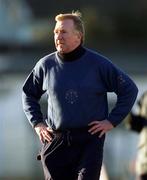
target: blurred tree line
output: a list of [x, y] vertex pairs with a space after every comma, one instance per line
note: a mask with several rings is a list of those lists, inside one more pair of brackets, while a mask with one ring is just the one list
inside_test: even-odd
[[70, 12], [73, 10], [80, 10], [82, 13], [86, 28], [86, 43], [94, 47], [98, 45], [98, 43], [110, 43], [114, 42], [137, 44], [145, 44], [147, 40], [147, 22], [146, 24], [147, 16], [147, 1], [143, 0], [137, 1], [139, 0], [110, 0], [112, 1], [104, 0], [92, 0], [88, 1], [80, 0], [76, 1], [56, 0], [50, 2], [45, 0], [43, 4], [40, 0], [27, 0], [31, 7], [35, 17], [38, 18], [49, 18], [53, 20], [54, 16], [59, 13], [63, 13]]
[[65, 13], [72, 12], [72, 10], [78, 10], [82, 13], [86, 31], [85, 44], [92, 48], [109, 48], [126, 45], [130, 47], [135, 46], [141, 49], [146, 47], [147, 37], [147, 1], [145, 0], [101, 0], [80, 0], [76, 1], [58, 0], [51, 1], [47, 0], [42, 1], [38, 0], [13, 0], [13, 2], [10, 0], [0, 0], [0, 27], [1, 25], [0, 34], [0, 52], [7, 52], [11, 50], [18, 50], [22, 49], [27, 51], [38, 50], [47, 52], [49, 48], [51, 52], [54, 49], [53, 36], [53, 31], [55, 23], [54, 18], [57, 14], [61, 13]]

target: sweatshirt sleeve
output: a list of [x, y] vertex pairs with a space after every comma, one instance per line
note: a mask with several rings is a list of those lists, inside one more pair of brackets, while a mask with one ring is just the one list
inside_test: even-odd
[[26, 116], [29, 121], [34, 128], [38, 123], [43, 122], [43, 117], [40, 106], [39, 101], [42, 95], [46, 91], [44, 87], [43, 89], [44, 74], [44, 70], [42, 66], [41, 67], [40, 62], [36, 64], [36, 65], [32, 71], [27, 78], [23, 86], [22, 91], [22, 99], [23, 109]]
[[110, 112], [108, 116], [108, 120], [114, 125], [112, 126], [117, 126], [127, 115], [130, 111], [134, 104], [138, 93], [138, 89], [134, 82], [133, 81], [129, 76], [108, 60], [108, 62], [105, 62], [102, 66], [102, 70], [103, 74], [102, 77], [106, 87], [108, 93], [109, 92], [114, 92], [117, 96], [117, 100], [115, 105], [111, 112]]

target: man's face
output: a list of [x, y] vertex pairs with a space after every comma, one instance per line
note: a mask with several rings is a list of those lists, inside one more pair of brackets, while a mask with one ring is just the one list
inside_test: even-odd
[[72, 51], [77, 47], [79, 46], [81, 42], [81, 38], [82, 36], [80, 32], [79, 32], [75, 29], [73, 21], [70, 19], [65, 19], [67, 20], [57, 21], [57, 22], [55, 26], [54, 33], [54, 39], [56, 48], [58, 52], [63, 53], [68, 53]]

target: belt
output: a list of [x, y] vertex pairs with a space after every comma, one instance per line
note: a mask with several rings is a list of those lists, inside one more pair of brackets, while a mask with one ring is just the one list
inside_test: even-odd
[[77, 136], [76, 137], [82, 134], [84, 135], [85, 134], [89, 134], [88, 129], [89, 129], [88, 125], [87, 127], [84, 127], [80, 128], [82, 127], [78, 128], [70, 128], [62, 130], [53, 130], [53, 136], [59, 137], [60, 139], [61, 135], [66, 141], [69, 147], [73, 138], [73, 137]]
[[73, 134], [82, 133], [87, 133], [90, 127], [86, 126], [87, 127], [72, 128], [63, 129], [59, 130], [61, 129], [57, 130], [53, 130], [53, 134], [65, 134], [69, 133]]

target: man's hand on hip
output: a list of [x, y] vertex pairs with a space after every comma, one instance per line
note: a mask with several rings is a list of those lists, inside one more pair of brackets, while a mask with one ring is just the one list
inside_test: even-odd
[[99, 121], [93, 121], [87, 125], [90, 126], [90, 129], [87, 131], [92, 134], [92, 135], [98, 133], [96, 132], [100, 132], [99, 138], [100, 137], [102, 137], [106, 132], [110, 130], [114, 127], [111, 123], [111, 122], [106, 119], [105, 120]]
[[34, 127], [36, 128], [34, 128], [39, 137], [40, 141], [43, 143], [46, 141], [50, 142], [52, 139], [52, 133], [53, 133], [52, 129], [51, 129], [48, 127], [43, 123], [39, 123]]

